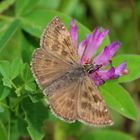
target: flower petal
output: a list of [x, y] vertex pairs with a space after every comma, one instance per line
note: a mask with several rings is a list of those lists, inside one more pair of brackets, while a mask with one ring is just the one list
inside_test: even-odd
[[87, 46], [90, 39], [91, 35], [87, 35], [86, 39], [81, 42], [78, 48], [78, 53], [80, 57], [83, 55], [84, 51]]
[[128, 74], [128, 70], [126, 68], [126, 62], [124, 62], [117, 67], [116, 68], [112, 67], [108, 70], [99, 70], [99, 69], [95, 72], [91, 74], [90, 75], [90, 76], [95, 82], [97, 86], [101, 85], [102, 84], [107, 80], [115, 79], [120, 77], [121, 75]]
[[125, 62], [121, 63], [117, 68], [116, 66], [115, 73], [115, 74], [121, 76], [119, 75], [124, 75], [128, 74], [128, 70], [126, 68], [127, 64], [128, 63]]
[[113, 43], [108, 46], [109, 47], [111, 56], [112, 56], [116, 53], [119, 48], [121, 44], [120, 42], [116, 41], [113, 42]]
[[118, 75], [115, 74], [115, 69], [116, 68], [112, 67], [107, 71], [103, 70], [98, 71], [98, 75], [104, 80], [114, 79], [118, 78]]
[[105, 47], [104, 49], [94, 60], [95, 65], [103, 65], [103, 66], [107, 65], [110, 59], [110, 52], [109, 47]]
[[107, 35], [109, 30], [107, 29], [106, 29], [102, 32], [101, 33], [100, 28], [96, 28], [95, 33], [94, 31], [90, 38], [88, 44], [84, 53], [82, 56], [81, 60], [81, 64], [84, 64], [85, 63], [85, 59], [86, 60], [90, 61], [93, 56], [94, 55], [96, 51], [99, 46], [100, 44], [101, 46], [102, 41], [106, 35]]
[[98, 74], [99, 73], [95, 72], [91, 74], [90, 73], [90, 78], [94, 81], [97, 86], [99, 86], [103, 84], [104, 84], [104, 80], [102, 79], [101, 78]]
[[111, 44], [104, 48], [104, 50], [96, 57], [94, 61], [95, 65], [98, 64], [102, 64], [104, 66], [108, 65], [110, 62], [110, 61], [120, 46], [120, 42], [116, 42], [118, 41], [111, 43]]
[[75, 20], [73, 18], [70, 24], [70, 34], [76, 46], [77, 48], [78, 46], [78, 33], [77, 32], [78, 28], [75, 23]]

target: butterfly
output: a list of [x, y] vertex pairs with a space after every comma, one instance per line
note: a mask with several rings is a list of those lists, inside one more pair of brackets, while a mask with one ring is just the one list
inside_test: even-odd
[[90, 72], [95, 70], [93, 64], [80, 65], [80, 58], [77, 51], [75, 44], [72, 39], [69, 32], [66, 28], [64, 24], [59, 17], [54, 17], [45, 29], [42, 35], [40, 42], [41, 47], [36, 49], [33, 54], [31, 68], [36, 81], [39, 86], [43, 91], [44, 95], [48, 97], [48, 102], [52, 112], [59, 118], [68, 122], [74, 122], [77, 120], [88, 125], [95, 126], [104, 126], [113, 124], [111, 114], [108, 109], [103, 99], [100, 95], [99, 91], [93, 80], [91, 80], [89, 76]]

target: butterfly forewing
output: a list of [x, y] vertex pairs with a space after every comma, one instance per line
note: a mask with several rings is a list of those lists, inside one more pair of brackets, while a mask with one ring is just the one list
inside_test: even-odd
[[54, 17], [52, 21], [50, 22], [48, 26], [44, 31], [42, 35], [41, 41], [40, 43], [41, 47], [45, 49], [50, 53], [54, 55], [59, 58], [68, 63], [69, 62], [70, 64], [75, 62], [79, 62], [79, 57], [77, 52], [76, 47], [74, 43], [71, 38], [69, 31], [68, 31], [63, 23], [60, 19], [59, 17]]
[[97, 126], [101, 126], [110, 125], [112, 124], [112, 119], [109, 111], [108, 110], [106, 105], [104, 101], [100, 95], [99, 91], [97, 89], [95, 83], [88, 77], [86, 76], [82, 78], [80, 89], [78, 96], [77, 107], [77, 116], [80, 121], [85, 123], [89, 125]]
[[74, 67], [78, 65], [79, 58], [77, 53], [76, 48], [72, 40], [71, 39], [70, 34], [64, 25], [59, 18], [60, 17], [55, 17], [49, 24], [42, 34], [41, 43], [40, 42], [41, 48], [35, 50], [32, 61], [32, 71], [35, 77], [38, 84], [39, 84], [40, 88], [44, 89], [50, 84], [57, 79], [63, 75]]

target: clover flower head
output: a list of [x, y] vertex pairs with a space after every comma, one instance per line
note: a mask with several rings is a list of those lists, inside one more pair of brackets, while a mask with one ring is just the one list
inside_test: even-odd
[[106, 80], [110, 80], [118, 78], [123, 75], [124, 75], [128, 74], [128, 70], [126, 68], [127, 63], [126, 62], [122, 62], [119, 66], [116, 67], [112, 66], [112, 59], [115, 54], [119, 48], [121, 44], [119, 41], [115, 41], [104, 47], [100, 54], [96, 55], [96, 52], [98, 48], [102, 43], [103, 39], [108, 35], [109, 30], [108, 29], [104, 29], [102, 32], [101, 29], [99, 27], [95, 29], [95, 30], [91, 35], [87, 35], [85, 39], [81, 41], [79, 45], [78, 44], [78, 26], [76, 26], [74, 19], [73, 19], [70, 24], [70, 34], [77, 48], [79, 56], [80, 56], [80, 64], [82, 65], [87, 64], [92, 62], [95, 68], [98, 67], [93, 73], [89, 74], [89, 75], [94, 81], [97, 86], [102, 85]]

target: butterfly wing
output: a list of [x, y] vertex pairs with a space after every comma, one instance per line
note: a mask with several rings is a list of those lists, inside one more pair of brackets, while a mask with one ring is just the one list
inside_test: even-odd
[[44, 31], [42, 35], [42, 37], [40, 43], [41, 47], [48, 51], [50, 53], [61, 59], [66, 62], [72, 63], [79, 62], [80, 58], [79, 60], [78, 52], [74, 43], [71, 37], [69, 32], [66, 28], [62, 21], [61, 21], [59, 17], [54, 17], [51, 22], [50, 22], [48, 26]]
[[45, 50], [41, 48], [37, 48], [33, 54], [31, 67], [32, 69], [32, 71], [37, 82], [41, 89], [44, 89], [50, 84], [58, 78], [65, 74], [65, 73], [71, 69], [70, 65], [67, 64], [60, 60], [54, 56], [53, 56]]
[[61, 119], [62, 119], [69, 122], [74, 122], [77, 118], [77, 114], [76, 109], [77, 101], [79, 86], [78, 81], [76, 81], [74, 82], [68, 86], [66, 87], [64, 87], [59, 90], [57, 90], [53, 93], [48, 95], [48, 100], [52, 111], [55, 115]]
[[78, 93], [77, 110], [78, 120], [86, 124], [96, 126], [100, 126], [111, 125], [112, 123], [111, 115], [107, 108], [107, 107], [104, 101], [100, 95], [99, 91], [97, 90], [96, 86], [92, 80], [89, 77], [85, 76], [83, 78], [81, 82], [79, 94]]
[[71, 39], [70, 34], [64, 25], [58, 17], [55, 17], [49, 24], [47, 28], [45, 30], [42, 35], [41, 42], [41, 48], [36, 49], [34, 53], [33, 52], [32, 65], [31, 63], [32, 71], [33, 73], [37, 82], [41, 89], [44, 89], [50, 84], [57, 79], [63, 75], [68, 71], [77, 65], [78, 65], [78, 56], [75, 45]]

